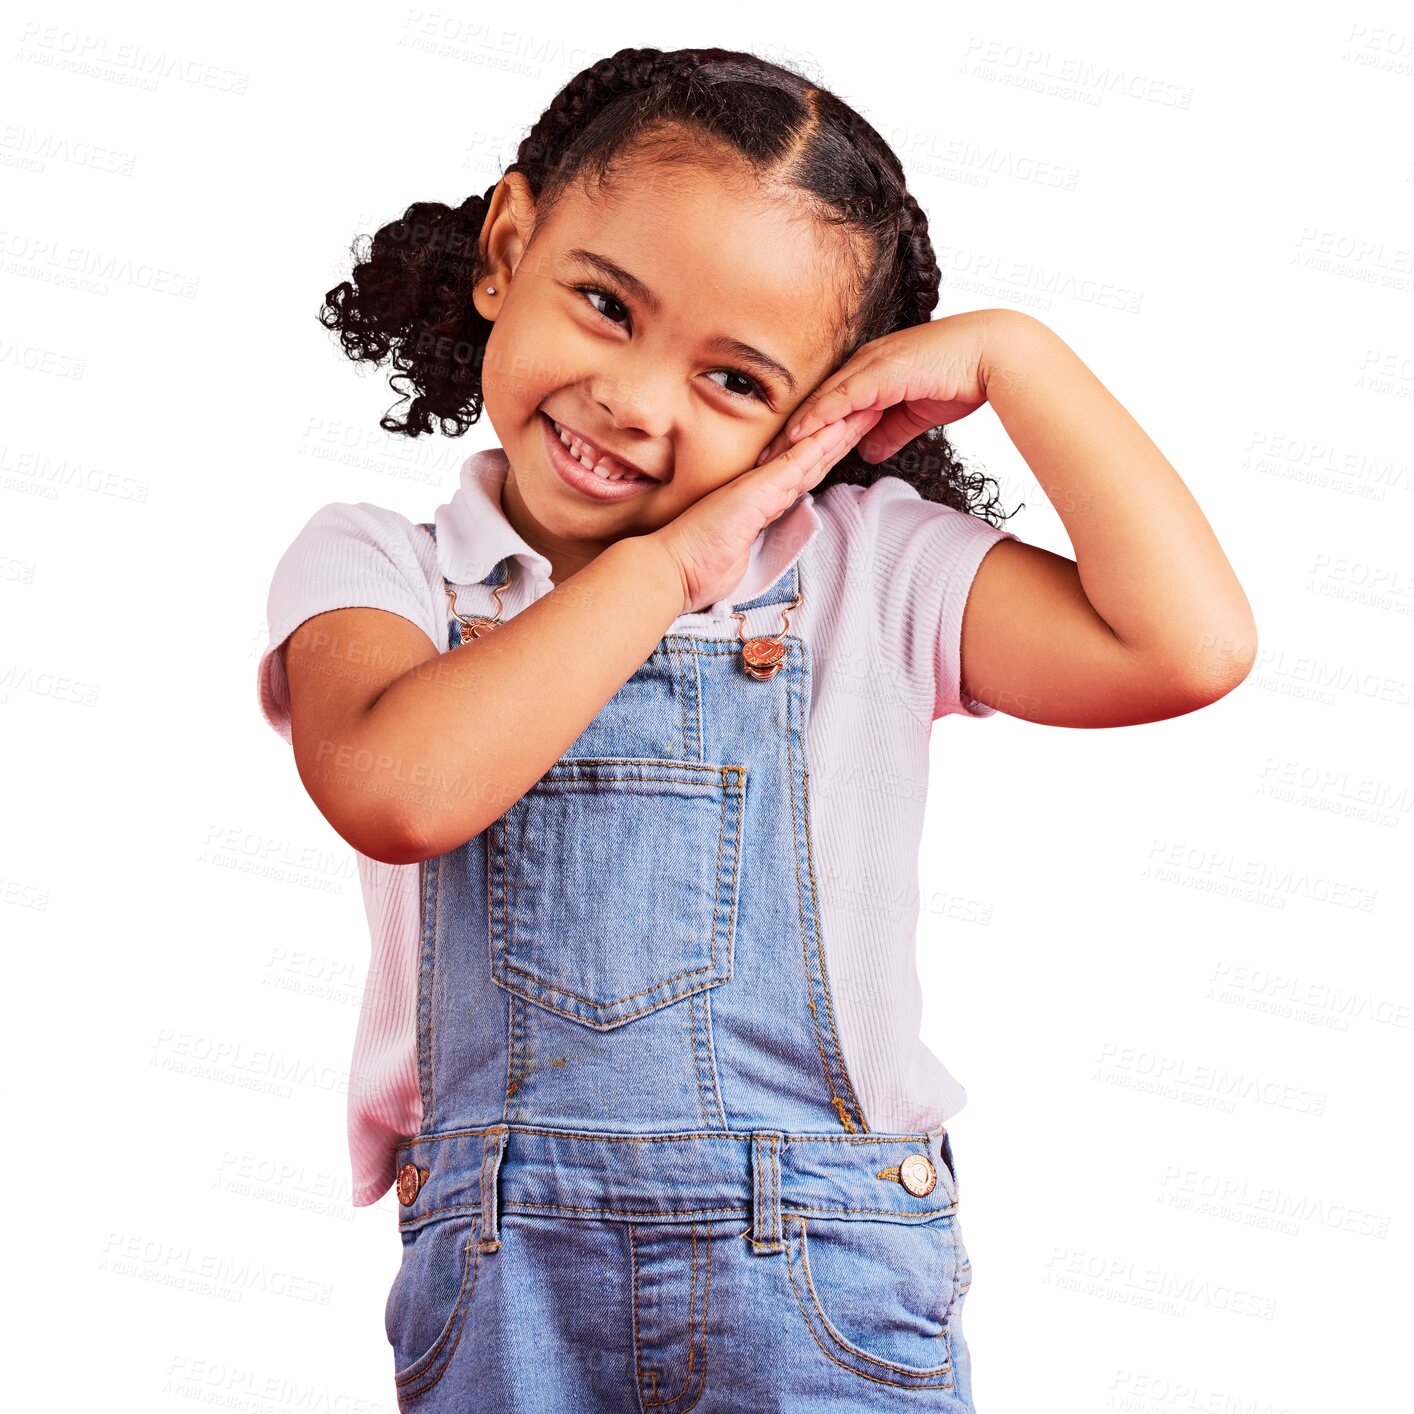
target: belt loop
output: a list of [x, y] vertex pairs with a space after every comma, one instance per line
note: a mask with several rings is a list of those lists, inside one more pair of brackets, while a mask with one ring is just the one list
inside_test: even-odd
[[486, 1131], [481, 1169], [480, 1217], [480, 1237], [477, 1245], [480, 1252], [493, 1252], [499, 1248], [499, 1215], [498, 1176], [508, 1137], [508, 1130], [502, 1127]]
[[775, 1252], [783, 1250], [781, 1230], [779, 1147], [783, 1137], [781, 1132], [762, 1131], [753, 1134], [752, 1151], [752, 1168], [753, 1190], [751, 1244], [756, 1252]]

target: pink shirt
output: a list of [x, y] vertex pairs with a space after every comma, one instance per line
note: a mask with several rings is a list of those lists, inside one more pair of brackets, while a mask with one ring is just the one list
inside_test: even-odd
[[[964, 604], [976, 569], [992, 544], [1017, 537], [973, 516], [924, 499], [906, 482], [886, 476], [868, 488], [840, 484], [802, 497], [758, 537], [740, 585], [705, 611], [679, 617], [667, 631], [736, 638], [731, 606], [763, 593], [799, 557], [803, 601], [789, 624], [813, 648], [808, 744], [811, 761], [811, 846], [816, 858], [821, 932], [846, 1064], [871, 1131], [936, 1129], [965, 1105], [966, 1091], [920, 1038], [921, 995], [915, 960], [919, 845], [928, 779], [931, 723], [945, 715], [992, 716], [995, 710], [961, 695], [960, 638]], [[500, 489], [509, 465], [501, 447], [469, 456], [454, 496], [436, 510], [437, 542], [404, 514], [368, 503], [332, 503], [315, 512], [276, 566], [268, 602], [269, 643], [257, 670], [260, 706], [270, 726], [291, 742], [288, 688], [280, 646], [305, 619], [336, 608], [366, 606], [396, 613], [421, 627], [440, 650], [448, 643], [444, 577], [458, 586], [461, 613], [495, 612], [490, 589], [476, 587], [501, 558], [511, 557], [511, 576], [502, 598], [507, 619], [553, 589], [549, 562], [522, 541], [500, 510]], [[372, 945], [350, 1074], [348, 1119], [354, 1206], [373, 1205], [394, 1182], [393, 1150], [422, 1123], [416, 1047], [418, 866], [385, 864], [356, 854]], [[778, 605], [747, 612], [746, 635], [779, 631]]]

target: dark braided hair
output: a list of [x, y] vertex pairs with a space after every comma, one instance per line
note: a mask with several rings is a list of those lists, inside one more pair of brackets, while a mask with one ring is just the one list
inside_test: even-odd
[[[909, 191], [897, 155], [870, 123], [837, 97], [796, 72], [749, 53], [713, 48], [666, 51], [628, 48], [595, 62], [568, 81], [524, 138], [508, 171], [520, 172], [535, 196], [537, 230], [572, 181], [608, 181], [616, 160], [630, 154], [702, 161], [716, 149], [807, 202], [817, 220], [845, 228], [863, 254], [854, 266], [835, 368], [871, 339], [928, 321], [937, 303], [940, 277], [926, 217]], [[481, 369], [492, 326], [470, 298], [478, 278], [480, 231], [497, 184], [453, 207], [437, 202], [414, 202], [400, 219], [355, 240], [353, 277], [328, 292], [319, 315], [351, 359], [393, 363], [392, 387], [409, 401], [403, 422], [386, 413], [379, 423], [387, 431], [414, 437], [438, 427], [446, 435], [459, 436], [482, 415]], [[961, 465], [943, 428], [935, 426], [880, 463], [866, 463], [852, 450], [816, 485], [817, 494], [837, 483], [868, 485], [889, 474], [913, 484], [921, 496], [1000, 524], [995, 481]]]

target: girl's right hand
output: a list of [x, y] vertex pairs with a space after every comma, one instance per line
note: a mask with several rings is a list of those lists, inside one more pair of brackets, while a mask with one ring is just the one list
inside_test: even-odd
[[783, 514], [803, 492], [811, 490], [879, 418], [877, 411], [867, 408], [828, 423], [762, 465], [752, 468], [697, 500], [667, 525], [646, 536], [668, 552], [670, 562], [679, 570], [683, 588], [683, 614], [699, 612], [734, 591], [749, 565], [751, 547], [763, 528]]

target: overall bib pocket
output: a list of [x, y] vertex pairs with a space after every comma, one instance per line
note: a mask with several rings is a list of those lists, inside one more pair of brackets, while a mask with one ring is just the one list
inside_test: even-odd
[[488, 829], [488, 909], [492, 979], [505, 990], [586, 1026], [608, 1030], [731, 978], [738, 901], [746, 775], [745, 766], [642, 758], [563, 759]]
[[786, 1262], [796, 1301], [810, 1335], [829, 1359], [873, 1381], [905, 1387], [951, 1387], [954, 1382], [954, 1361], [950, 1337], [953, 1318], [970, 1278], [954, 1217], [948, 1214], [918, 1225], [876, 1220], [836, 1219], [792, 1214], [785, 1221]]
[[401, 1230], [402, 1258], [385, 1305], [385, 1330], [394, 1355], [395, 1379], [400, 1409], [404, 1407], [440, 1380], [450, 1364], [467, 1321], [479, 1265], [479, 1255], [476, 1249], [478, 1213], [462, 1211]]

